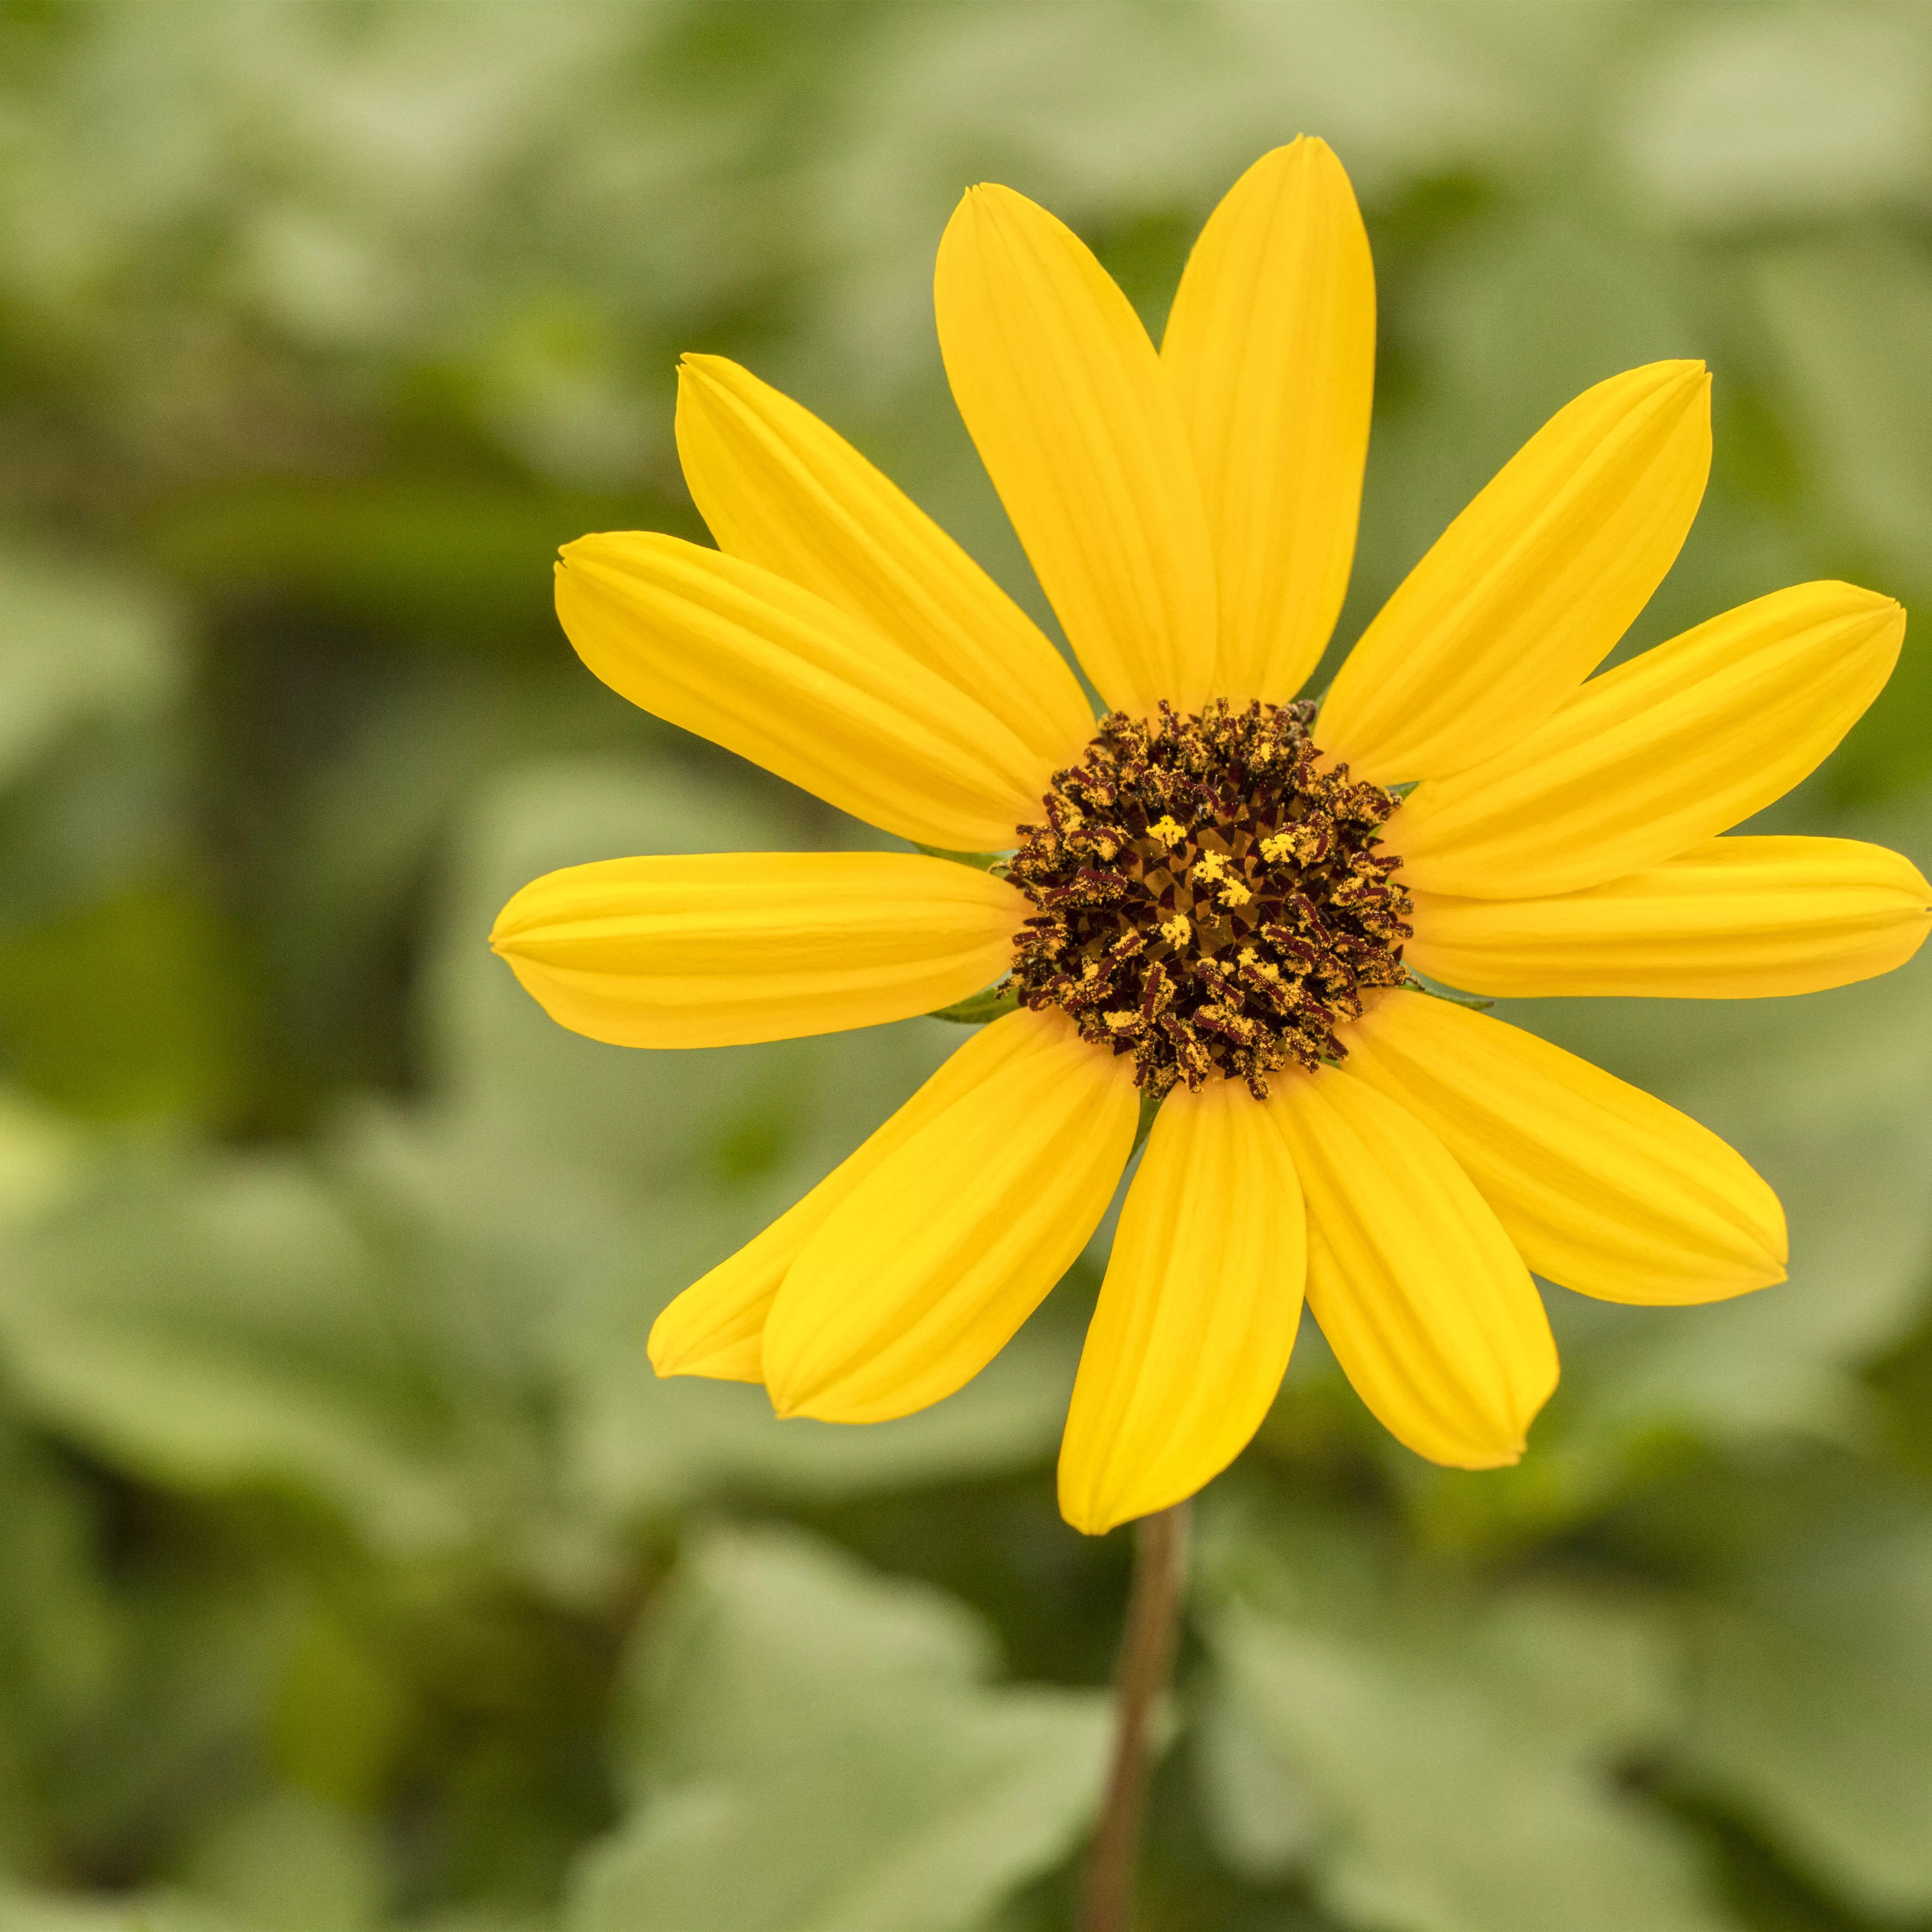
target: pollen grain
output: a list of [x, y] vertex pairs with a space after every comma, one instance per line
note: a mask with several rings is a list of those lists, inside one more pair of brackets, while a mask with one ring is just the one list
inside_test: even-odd
[[1380, 830], [1399, 807], [1396, 796], [1325, 762], [1308, 735], [1313, 706], [1216, 704], [1185, 717], [1165, 706], [1153, 721], [1111, 713], [1078, 764], [1057, 774], [1039, 824], [1024, 826], [1008, 875], [1038, 909], [1016, 937], [1012, 981], [1026, 1006], [1064, 1008], [1088, 1040], [1136, 1058], [1137, 1082], [1158, 1096], [1180, 1081], [1197, 1090], [1214, 1073], [1240, 1078], [1261, 1099], [1273, 1072], [1343, 1058], [1336, 1028], [1362, 1015], [1364, 990], [1402, 984], [1408, 894], [1393, 878], [1400, 860], [1378, 849]]

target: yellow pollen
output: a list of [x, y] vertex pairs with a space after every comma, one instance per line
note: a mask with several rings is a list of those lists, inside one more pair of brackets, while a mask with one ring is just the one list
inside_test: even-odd
[[1322, 837], [1306, 824], [1298, 824], [1261, 840], [1259, 848], [1263, 860], [1270, 864], [1279, 864], [1286, 860], [1306, 865], [1317, 860], [1324, 850]]
[[1375, 991], [1402, 983], [1409, 897], [1391, 878], [1399, 861], [1380, 849], [1379, 830], [1396, 808], [1394, 796], [1324, 761], [1307, 736], [1314, 707], [1216, 702], [1185, 717], [1164, 705], [1155, 719], [1110, 712], [1077, 766], [1059, 774], [1006, 872], [1036, 910], [1015, 941], [1014, 976], [1028, 1009], [1059, 1008], [1089, 1042], [1133, 1059], [1136, 1082], [1157, 1097], [1181, 1081], [1197, 1091], [1218, 1070], [1265, 1100], [1270, 1077], [1292, 1066], [1313, 1071], [1346, 1054], [1336, 1029], [1362, 1017]]

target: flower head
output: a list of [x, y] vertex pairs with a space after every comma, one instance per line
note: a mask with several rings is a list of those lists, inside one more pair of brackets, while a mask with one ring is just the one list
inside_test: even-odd
[[1512, 1462], [1558, 1374], [1532, 1274], [1615, 1301], [1682, 1304], [1741, 1294], [1784, 1277], [1784, 1221], [1773, 1193], [1735, 1152], [1686, 1116], [1532, 1036], [1423, 990], [1415, 974], [1478, 994], [1753, 997], [1835, 986], [1900, 964], [1932, 930], [1932, 887], [1899, 855], [1846, 840], [1720, 836], [1823, 760], [1889, 675], [1905, 621], [1891, 600], [1836, 582], [1778, 591], [1592, 676], [1674, 560], [1700, 501], [1709, 460], [1708, 376], [1700, 364], [1664, 362], [1610, 377], [1558, 411], [1448, 528], [1359, 639], [1318, 708], [1296, 695], [1324, 652], [1347, 587], [1367, 437], [1375, 327], [1369, 248], [1346, 176], [1323, 143], [1303, 139], [1258, 160], [1215, 211], [1192, 254], [1158, 352], [1121, 293], [1070, 230], [1010, 190], [971, 190], [941, 243], [936, 287], [941, 350], [965, 422], [1106, 716], [1035, 626], [939, 529], [825, 424], [729, 362], [685, 359], [677, 427], [686, 476], [717, 550], [644, 532], [586, 537], [564, 550], [557, 607], [584, 660], [619, 692], [910, 842], [1009, 857], [986, 869], [912, 852], [636, 858], [569, 868], [526, 886], [500, 915], [493, 943], [554, 1018], [602, 1040], [665, 1048], [770, 1040], [932, 1012], [997, 983], [1014, 1002], [791, 1210], [666, 1309], [650, 1344], [658, 1370], [764, 1382], [779, 1412], [856, 1423], [908, 1414], [958, 1389], [1009, 1340], [1089, 1240], [1128, 1162], [1144, 1100], [1158, 1104], [1084, 1350], [1060, 1460], [1062, 1509], [1092, 1532], [1189, 1496], [1239, 1454], [1276, 1396], [1305, 1299], [1366, 1404], [1412, 1449], [1462, 1468]]

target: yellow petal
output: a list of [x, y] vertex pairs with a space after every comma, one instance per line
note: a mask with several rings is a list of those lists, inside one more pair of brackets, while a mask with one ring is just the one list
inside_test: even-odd
[[1434, 1133], [1474, 1183], [1532, 1270], [1572, 1290], [1617, 1302], [1681, 1304], [1723, 1299], [1784, 1280], [1787, 1250], [1784, 1215], [1775, 1195], [1742, 1157], [1708, 1130], [1664, 1102], [1536, 1036], [1477, 1012], [1412, 992], [1382, 995], [1362, 1020], [1346, 1029], [1346, 1070], [1406, 1108]]
[[994, 717], [869, 626], [759, 567], [656, 532], [617, 532], [585, 537], [565, 547], [556, 579], [558, 616], [578, 652], [598, 677], [642, 708], [752, 760], [844, 810], [914, 842], [956, 850], [1002, 850], [1015, 844], [1015, 826], [1036, 815], [1045, 781], [1041, 760]]
[[1325, 748], [1382, 784], [1446, 776], [1492, 758], [1540, 727], [1611, 650], [1667, 572], [1688, 531], [1704, 488], [1710, 454], [1708, 379], [1701, 363], [1672, 361], [1647, 365], [1596, 385], [1553, 416], [1466, 508], [1400, 586], [1349, 655], [1324, 704], [1318, 738]]
[[553, 1018], [574, 1030], [616, 1045], [657, 1048], [704, 1047], [801, 1036], [910, 1017], [961, 1000], [997, 979], [1012, 961], [1012, 936], [1032, 908], [1015, 887], [975, 868], [915, 854], [863, 853], [652, 856], [592, 862], [550, 873], [521, 889], [500, 914], [490, 941]]
[[1190, 435], [1214, 548], [1220, 637], [1214, 685], [1216, 694], [1283, 703], [1298, 689], [1321, 657], [1344, 598], [1352, 560], [1370, 424], [1375, 351], [1375, 285], [1367, 238], [1347, 175], [1324, 142], [1304, 136], [1257, 160], [1216, 208], [1192, 249], [1167, 324], [1161, 350]]
[[1325, 1337], [1364, 1402], [1396, 1438], [1429, 1460], [1458, 1468], [1495, 1468], [1519, 1460], [1529, 1424], [1557, 1382], [1557, 1355], [1540, 1299], [1522, 1260], [1493, 1212], [1439, 1140], [1414, 1116], [1360, 1080], [1329, 1071], [1281, 1078], [1267, 1106], [1286, 1137], [1302, 1181], [1309, 1224], [1308, 1301]]
[[1078, 1254], [1105, 1210], [1132, 1146], [1138, 1111], [1131, 1060], [1083, 1042], [1063, 1016], [1021, 1012], [1002, 1024], [1027, 1030], [1024, 1045], [990, 1077], [897, 1148], [824, 1221], [803, 1246], [774, 1304], [764, 1332], [764, 1376], [778, 1412], [850, 1423], [884, 1420], [923, 1408], [957, 1390], [998, 1353]]
[[1011, 190], [988, 184], [969, 190], [947, 226], [939, 250], [935, 293], [940, 343], [952, 392], [976, 446], [1074, 650], [1108, 704], [1137, 715], [1151, 715], [1162, 698], [1184, 711], [1197, 710], [1210, 692], [1216, 647], [1213, 553], [1185, 430], [1157, 356], [1132, 307], [1082, 243], [1052, 216]]
[[1073, 1527], [1094, 1535], [1191, 1496], [1235, 1458], [1266, 1415], [1285, 1372], [1298, 1322], [1306, 1259], [1301, 1192], [1285, 1143], [1273, 1121], [1239, 1082], [1213, 1081], [1197, 1095], [1178, 1088], [1162, 1104], [1122, 1211], [1104, 1284], [1083, 1350], [1059, 1464], [1060, 1508]]
[[1932, 887], [1902, 855], [1862, 842], [1824, 838], [1732, 836], [1706, 841], [1666, 864], [1573, 894], [1525, 900], [1484, 900], [1417, 892], [1406, 958], [1421, 974], [1472, 992], [1505, 997], [1612, 995], [1736, 998], [1802, 993], [1840, 986], [1889, 970], [1912, 956], [1932, 927]]
[[1070, 668], [1038, 628], [956, 544], [874, 466], [808, 411], [723, 357], [686, 355], [680, 368], [676, 430], [684, 472], [693, 498], [722, 550], [771, 570], [868, 624], [1000, 718], [1040, 760], [1042, 793], [1053, 771], [1073, 762], [1094, 731], [1090, 709]]
[[762, 1335], [772, 1301], [801, 1249], [833, 1210], [892, 1154], [1036, 1042], [1035, 1016], [1022, 1012], [1006, 1016], [971, 1036], [895, 1114], [812, 1191], [748, 1244], [674, 1299], [658, 1317], [648, 1342], [650, 1359], [658, 1376], [692, 1375], [754, 1382], [762, 1380]]
[[1511, 898], [1567, 892], [1658, 864], [1756, 812], [1799, 782], [1827, 757], [1889, 677], [1904, 637], [1906, 614], [1894, 601], [1845, 584], [1820, 581], [1778, 592], [1720, 616], [1586, 684], [1534, 734], [1484, 764], [1423, 784], [1409, 796], [1386, 836], [1404, 859], [1404, 882], [1433, 892]]

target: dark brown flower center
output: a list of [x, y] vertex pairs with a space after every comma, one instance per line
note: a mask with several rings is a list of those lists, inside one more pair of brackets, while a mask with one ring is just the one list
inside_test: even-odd
[[1040, 824], [1025, 826], [1008, 874], [1039, 909], [1016, 937], [1012, 982], [1027, 1007], [1060, 1006], [1090, 1041], [1136, 1057], [1137, 1082], [1158, 1097], [1181, 1079], [1196, 1090], [1214, 1072], [1242, 1078], [1258, 1099], [1267, 1096], [1268, 1075], [1292, 1064], [1310, 1069], [1344, 1054], [1334, 1028], [1361, 1015], [1363, 990], [1402, 984], [1408, 894], [1391, 879], [1400, 859], [1378, 850], [1379, 830], [1399, 806], [1396, 796], [1322, 760], [1307, 735], [1314, 706], [1214, 702], [1198, 715], [1178, 716], [1164, 704], [1157, 720], [1110, 714], [1078, 765], [1056, 774]]

